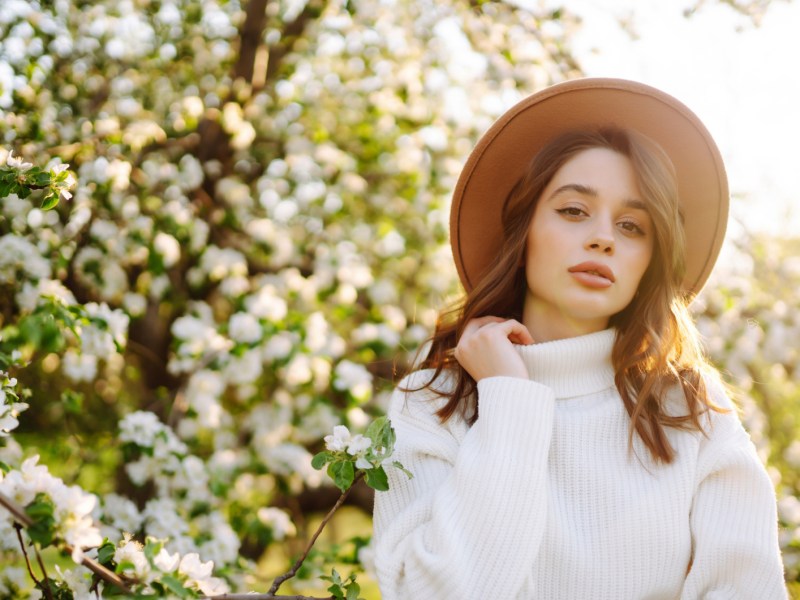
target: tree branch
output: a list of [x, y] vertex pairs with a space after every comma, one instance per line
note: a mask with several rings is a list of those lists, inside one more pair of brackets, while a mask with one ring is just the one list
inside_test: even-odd
[[265, 80], [269, 82], [278, 70], [285, 55], [291, 51], [295, 43], [304, 32], [309, 21], [318, 18], [327, 3], [323, 0], [309, 0], [299, 15], [283, 29], [280, 42], [274, 46], [270, 47], [268, 56], [267, 71]]
[[201, 600], [335, 600], [333, 596], [319, 597], [312, 597], [300, 595], [294, 595], [288, 596], [284, 595], [262, 594], [224, 594], [212, 597], [202, 597]]
[[[126, 594], [132, 595], [132, 592], [120, 577], [99, 563], [86, 556], [83, 556], [80, 563], [106, 582], [115, 585]], [[22, 526], [27, 527], [31, 526], [33, 522], [18, 505], [5, 495], [0, 492], [0, 504], [9, 511], [17, 522]], [[67, 552], [72, 553], [73, 549], [69, 544], [63, 544], [63, 547]]]
[[257, 52], [262, 43], [262, 33], [266, 24], [266, 12], [267, 0], [250, 0], [247, 7], [246, 16], [240, 31], [240, 42], [239, 55], [234, 70], [234, 78], [244, 78], [248, 83], [252, 83]]
[[342, 505], [353, 488], [364, 475], [361, 471], [348, 489], [343, 492], [335, 504], [330, 510], [318, 527], [308, 544], [303, 554], [288, 572], [276, 578], [267, 594], [275, 594], [283, 582], [295, 576], [298, 570], [303, 563], [314, 544], [324, 528], [341, 505]]
[[14, 525], [17, 535], [18, 540], [24, 556], [29, 575], [35, 584], [39, 585], [40, 583], [33, 572], [32, 568], [22, 536], [21, 532], [23, 528], [19, 523], [15, 523]]

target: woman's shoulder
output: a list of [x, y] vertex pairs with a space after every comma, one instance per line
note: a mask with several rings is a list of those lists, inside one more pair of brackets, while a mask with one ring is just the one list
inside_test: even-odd
[[[734, 399], [734, 390], [723, 381], [718, 371], [710, 367], [699, 373], [702, 382], [700, 398], [693, 400], [698, 403], [697, 407], [700, 429], [697, 434], [707, 442], [712, 441], [718, 441], [722, 438], [734, 435], [741, 435], [744, 431], [739, 415], [739, 408]], [[667, 390], [662, 402], [662, 411], [669, 417], [682, 418], [687, 416], [691, 413], [688, 404], [687, 392], [680, 383], [674, 383]], [[691, 383], [686, 384], [691, 387]]]
[[[740, 415], [740, 407], [736, 399], [737, 391], [723, 380], [719, 372], [714, 368], [702, 372], [702, 380], [706, 398], [700, 408], [701, 442], [701, 450], [711, 451], [715, 448], [730, 446], [738, 447], [750, 445], [750, 437], [743, 424]], [[684, 414], [686, 414], [686, 398], [680, 393]], [[673, 407], [678, 403], [674, 400]]]
[[[390, 419], [400, 417], [411, 419], [440, 423], [438, 412], [446, 405], [450, 398], [449, 394], [456, 388], [457, 378], [454, 370], [444, 369], [437, 374], [435, 369], [419, 369], [408, 374], [397, 384], [393, 394], [388, 411]], [[457, 418], [456, 414], [450, 420]]]

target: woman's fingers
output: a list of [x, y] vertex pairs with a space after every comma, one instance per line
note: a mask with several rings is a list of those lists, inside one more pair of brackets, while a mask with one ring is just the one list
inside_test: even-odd
[[467, 324], [455, 349], [454, 355], [459, 362], [476, 381], [489, 376], [504, 376], [527, 377], [527, 371], [521, 358], [511, 343], [526, 344], [533, 343], [533, 339], [526, 327], [517, 320], [487, 316], [470, 320]]
[[521, 323], [514, 319], [510, 319], [497, 324], [501, 329], [506, 332], [509, 339], [515, 343], [525, 345], [535, 343], [528, 329]]

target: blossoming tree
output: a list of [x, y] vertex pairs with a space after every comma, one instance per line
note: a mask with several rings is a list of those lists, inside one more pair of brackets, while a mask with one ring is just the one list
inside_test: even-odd
[[[0, 247], [3, 403], [2, 491], [46, 531], [33, 541], [46, 546], [53, 536], [69, 545], [74, 558], [112, 564], [125, 585], [154, 582], [147, 593], [172, 593], [179, 588], [198, 595], [257, 588], [255, 561], [277, 543], [301, 552], [306, 513], [331, 506], [341, 493], [311, 463], [315, 452], [339, 486], [363, 473], [370, 485], [381, 486], [380, 475], [363, 470], [367, 442], [337, 429], [327, 448], [322, 438], [336, 426], [362, 430], [384, 407], [386, 390], [434, 324], [435, 308], [456, 288], [446, 249], [447, 199], [462, 161], [478, 134], [504, 109], [528, 91], [564, 77], [576, 69], [562, 41], [571, 19], [558, 13], [532, 12], [500, 3], [434, 2], [167, 0], [104, 0], [97, 2], [4, 0], [0, 20], [0, 162], [18, 174], [36, 169], [68, 185], [29, 196], [18, 188], [3, 190]], [[0, 549], [5, 567], [0, 576], [0, 597], [24, 597], [31, 585], [11, 514], [0, 510]], [[48, 574], [80, 595], [90, 593], [91, 573], [82, 567]], [[348, 501], [368, 509], [372, 500], [360, 485]], [[346, 578], [329, 586], [348, 588]]]

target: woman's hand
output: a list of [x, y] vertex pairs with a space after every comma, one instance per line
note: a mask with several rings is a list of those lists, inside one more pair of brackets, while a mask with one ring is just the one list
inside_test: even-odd
[[527, 370], [520, 356], [513, 347], [512, 343], [525, 345], [535, 343], [526, 327], [519, 321], [490, 316], [469, 320], [459, 340], [454, 352], [455, 357], [461, 365], [477, 382], [486, 377], [501, 376], [528, 378]]

